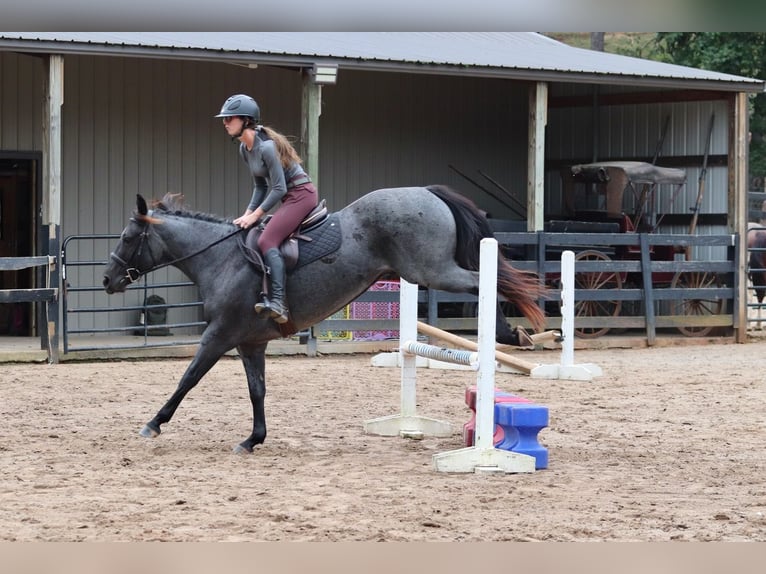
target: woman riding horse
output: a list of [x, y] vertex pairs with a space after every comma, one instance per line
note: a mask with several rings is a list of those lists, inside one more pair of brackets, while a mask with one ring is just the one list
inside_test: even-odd
[[222, 118], [224, 128], [231, 138], [240, 140], [239, 153], [251, 172], [254, 184], [252, 197], [243, 215], [232, 222], [244, 229], [252, 227], [281, 200], [281, 204], [256, 242], [269, 270], [270, 286], [269, 295], [254, 305], [256, 313], [268, 311], [277, 323], [285, 323], [289, 320], [285, 294], [285, 265], [279, 250], [280, 245], [318, 204], [318, 192], [301, 165], [301, 159], [286, 137], [269, 127], [260, 125], [260, 110], [255, 100], [248, 95], [236, 94], [227, 99], [216, 117]]

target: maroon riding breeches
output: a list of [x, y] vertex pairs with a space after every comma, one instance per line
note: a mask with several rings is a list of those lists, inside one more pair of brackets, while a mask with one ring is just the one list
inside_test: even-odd
[[266, 253], [269, 249], [278, 247], [292, 232], [296, 230], [303, 220], [318, 203], [318, 194], [314, 185], [309, 182], [294, 187], [287, 192], [280, 206], [272, 216], [263, 232], [258, 239], [258, 246], [261, 253]]

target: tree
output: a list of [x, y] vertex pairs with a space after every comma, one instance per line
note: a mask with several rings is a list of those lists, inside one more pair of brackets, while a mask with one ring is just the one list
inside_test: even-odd
[[[659, 51], [667, 56], [667, 62], [725, 73], [755, 78], [766, 78], [766, 33], [754, 32], [674, 32], [672, 33], [657, 33], [656, 38]], [[749, 169], [751, 177], [766, 177], [766, 94], [751, 95], [750, 104], [750, 129], [752, 136], [749, 152]]]

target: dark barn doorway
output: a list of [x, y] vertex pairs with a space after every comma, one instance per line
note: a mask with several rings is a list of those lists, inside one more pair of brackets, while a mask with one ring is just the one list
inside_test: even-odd
[[[0, 151], [0, 257], [19, 257], [35, 255], [35, 246], [37, 239], [37, 189], [39, 177], [39, 162], [38, 158], [4, 156]], [[35, 322], [34, 305], [30, 303], [0, 303], [0, 336], [33, 336], [36, 328]], [[34, 289], [36, 281], [34, 269], [25, 269], [20, 271], [3, 271], [0, 275], [0, 289]]]

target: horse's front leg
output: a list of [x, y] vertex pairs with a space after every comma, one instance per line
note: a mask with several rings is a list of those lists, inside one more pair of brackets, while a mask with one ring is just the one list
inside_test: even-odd
[[238, 349], [246, 374], [250, 399], [253, 411], [253, 427], [251, 435], [245, 440], [234, 448], [234, 452], [239, 454], [252, 453], [255, 445], [262, 444], [266, 437], [266, 429], [264, 405], [265, 391], [265, 354], [267, 343], [254, 346], [240, 345]]
[[221, 345], [210, 343], [207, 329], [201, 340], [199, 348], [190, 364], [180, 380], [176, 390], [165, 404], [152, 419], [141, 429], [140, 434], [145, 437], [153, 438], [161, 434], [161, 425], [169, 421], [186, 395], [194, 388], [201, 379], [216, 363], [228, 349]]

